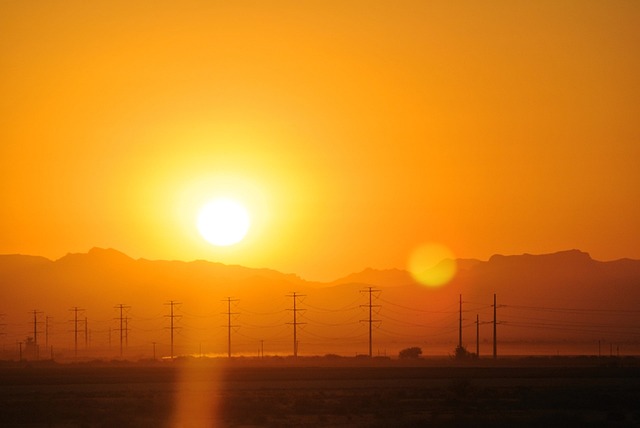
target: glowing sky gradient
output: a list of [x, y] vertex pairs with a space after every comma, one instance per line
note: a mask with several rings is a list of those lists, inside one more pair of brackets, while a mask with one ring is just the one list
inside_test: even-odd
[[[189, 260], [204, 259], [295, 272], [309, 279], [332, 279], [368, 266], [405, 268], [414, 248], [430, 242], [446, 246], [457, 257], [486, 259], [493, 254], [545, 253], [574, 247], [590, 252], [595, 259], [640, 258], [640, 55], [640, 1], [516, 1], [180, 1], [68, 1], [3, 1], [0, 6], [0, 253], [36, 254], [54, 258], [96, 246], [116, 248], [136, 258]], [[239, 199], [253, 218], [251, 231], [239, 245], [217, 249], [202, 239], [196, 228], [197, 211], [206, 201], [219, 196]]]

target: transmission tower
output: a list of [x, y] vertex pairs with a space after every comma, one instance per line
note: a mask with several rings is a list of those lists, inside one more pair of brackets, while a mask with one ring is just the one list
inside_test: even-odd
[[124, 321], [124, 326], [125, 326], [124, 330], [125, 346], [126, 347], [128, 348], [128, 333], [129, 331], [128, 322], [130, 318], [127, 316], [125, 316]]
[[181, 304], [172, 300], [164, 304], [170, 306], [170, 314], [164, 316], [170, 319], [170, 328], [169, 326], [170, 334], [170, 353], [171, 355], [170, 357], [173, 361], [174, 357], [174, 331], [178, 328], [174, 326], [174, 322], [175, 318], [179, 318], [180, 316], [174, 314], [174, 306]]
[[119, 317], [115, 319], [119, 321], [120, 343], [120, 357], [124, 356], [123, 355], [123, 341], [126, 339], [128, 345], [128, 319], [125, 315], [125, 310], [131, 307], [123, 304], [120, 304], [115, 306], [116, 309], [119, 309]]
[[45, 319], [45, 347], [48, 348], [49, 346], [49, 336], [50, 332], [49, 327], [50, 320], [51, 320], [54, 318], [50, 316], [46, 316]]
[[77, 359], [78, 345], [78, 335], [79, 331], [78, 326], [79, 321], [78, 317], [79, 313], [83, 312], [84, 310], [77, 307], [72, 308], [68, 310], [74, 312], [74, 316], [73, 319], [69, 321], [74, 323], [74, 326], [72, 331], [74, 332], [74, 354]]
[[84, 322], [84, 332], [85, 348], [88, 348], [88, 319], [85, 315]]
[[480, 338], [479, 331], [479, 327], [480, 323], [479, 320], [479, 316], [477, 313], [476, 318], [476, 357], [479, 358], [479, 336]]
[[297, 325], [307, 324], [305, 323], [297, 321], [297, 312], [303, 310], [296, 307], [297, 299], [306, 295], [300, 295], [295, 292], [291, 292], [293, 293], [286, 296], [293, 298], [293, 309], [287, 309], [293, 312], [293, 322], [287, 324], [293, 324], [293, 356], [297, 358], [298, 352], [297, 329]]
[[229, 297], [228, 297], [224, 300], [222, 300], [227, 302], [227, 312], [223, 313], [227, 315], [227, 324], [226, 326], [228, 330], [228, 356], [230, 359], [231, 355], [231, 331], [232, 327], [238, 327], [236, 326], [231, 324], [231, 319], [232, 315], [236, 315], [239, 313], [235, 313], [231, 312], [231, 302], [235, 302], [239, 300], [237, 299], [233, 299]]
[[460, 293], [459, 302], [459, 342], [458, 349], [462, 350], [462, 296]]
[[372, 318], [373, 312], [373, 307], [380, 307], [380, 305], [372, 305], [372, 298], [374, 293], [380, 292], [380, 290], [369, 286], [366, 290], [361, 290], [360, 293], [369, 293], [369, 303], [366, 305], [359, 305], [362, 307], [367, 307], [369, 310], [369, 316], [368, 320], [360, 320], [360, 322], [367, 322], [369, 325], [369, 357], [371, 358], [373, 355], [372, 348], [373, 350], [372, 343], [372, 327], [374, 322], [380, 322], [380, 320], [375, 320]]
[[497, 357], [497, 326], [496, 307], [497, 309], [496, 300], [496, 294], [494, 294], [493, 299], [493, 358], [496, 359]]
[[[0, 322], [0, 336], [6, 335], [6, 333], [4, 330], [6, 326], [6, 323], [2, 322], [1, 324]], [[4, 321], [5, 314], [4, 313], [0, 313], [0, 321]]]
[[39, 358], [39, 347], [37, 337], [38, 339], [38, 324], [42, 322], [38, 322], [38, 315], [44, 313], [41, 311], [34, 310], [32, 311], [33, 317], [33, 334], [36, 357], [36, 360], [40, 359]]

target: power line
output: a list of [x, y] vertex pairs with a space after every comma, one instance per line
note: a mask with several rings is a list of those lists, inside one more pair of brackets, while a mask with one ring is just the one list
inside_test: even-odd
[[430, 313], [434, 313], [451, 314], [457, 313], [457, 311], [453, 310], [428, 310], [417, 308], [415, 308], [403, 305], [397, 304], [382, 298], [383, 297], [379, 297], [380, 301], [400, 308], [418, 312]]
[[342, 307], [334, 309], [331, 309], [314, 306], [306, 302], [306, 306], [317, 311], [324, 312], [339, 312], [352, 310], [358, 307], [357, 302], [361, 299], [357, 299], [352, 302]]
[[503, 305], [504, 307], [509, 308], [523, 309], [528, 310], [552, 312], [582, 313], [604, 313], [627, 314], [640, 314], [640, 310], [630, 310], [608, 309], [584, 308], [549, 307], [535, 306], [515, 305]]

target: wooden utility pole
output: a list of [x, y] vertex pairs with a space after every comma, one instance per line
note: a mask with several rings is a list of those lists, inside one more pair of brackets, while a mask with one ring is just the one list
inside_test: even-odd
[[49, 322], [52, 317], [48, 316], [46, 316], [45, 319], [45, 347], [48, 348], [49, 346]]
[[297, 321], [297, 312], [303, 310], [298, 308], [297, 308], [296, 304], [299, 297], [304, 297], [304, 295], [300, 295], [293, 291], [292, 294], [286, 296], [293, 298], [293, 309], [288, 309], [293, 311], [293, 322], [288, 324], [293, 324], [293, 356], [297, 358], [298, 352], [297, 330], [297, 326], [303, 324], [307, 323], [302, 323]]
[[496, 301], [496, 295], [494, 292], [493, 301], [493, 358], [496, 359], [497, 357], [497, 330]]
[[79, 334], [78, 324], [79, 320], [78, 319], [78, 313], [84, 311], [84, 309], [81, 309], [77, 307], [74, 307], [69, 310], [74, 313], [74, 317], [71, 321], [74, 325], [73, 329], [74, 335], [74, 357], [77, 358], [78, 348], [78, 332]]
[[458, 348], [462, 350], [462, 296], [460, 293], [459, 300], [459, 343]]
[[179, 303], [172, 300], [164, 304], [170, 306], [170, 314], [165, 316], [170, 319], [170, 328], [169, 326], [170, 334], [170, 357], [173, 361], [174, 357], [174, 332], [177, 327], [174, 326], [174, 319], [178, 317], [178, 316], [174, 314], [174, 307], [179, 304]]
[[381, 291], [378, 289], [374, 289], [373, 287], [369, 287], [361, 292], [369, 294], [369, 303], [366, 305], [362, 305], [360, 306], [368, 308], [369, 315], [368, 320], [360, 320], [360, 322], [367, 322], [369, 329], [369, 357], [371, 358], [373, 353], [372, 350], [372, 329], [373, 323], [381, 321], [372, 319], [373, 307], [378, 307], [381, 305], [372, 305], [372, 299], [373, 293]]
[[[128, 334], [125, 333], [128, 331], [128, 318], [125, 317], [124, 314], [125, 309], [129, 309], [131, 306], [120, 304], [114, 307], [119, 310], [119, 317], [115, 319], [119, 320], [120, 340], [120, 357], [124, 356], [123, 355], [123, 344], [125, 337], [128, 345]], [[77, 342], [77, 337], [76, 340]]]
[[231, 312], [231, 302], [239, 301], [236, 299], [232, 299], [231, 297], [227, 297], [224, 301], [228, 302], [227, 303], [227, 312], [225, 313], [227, 316], [227, 326], [226, 324], [228, 331], [228, 358], [231, 358], [231, 333], [232, 327], [237, 327], [232, 325], [231, 320], [232, 315], [236, 315], [238, 313], [235, 313]]
[[477, 313], [476, 320], [476, 355], [479, 359], [479, 316]]
[[39, 361], [39, 354], [38, 335], [38, 330], [37, 326], [39, 322], [37, 318], [38, 314], [42, 314], [43, 312], [35, 310], [32, 311], [33, 315], [33, 335], [35, 351], [35, 359]]

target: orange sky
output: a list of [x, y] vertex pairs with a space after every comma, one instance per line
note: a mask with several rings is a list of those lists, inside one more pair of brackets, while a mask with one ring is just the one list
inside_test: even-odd
[[[181, 1], [66, 1], [5, 1], [0, 4], [0, 253], [24, 253], [56, 258], [96, 246], [116, 248], [138, 259], [206, 259], [298, 273], [308, 279], [331, 279], [367, 267], [404, 268], [415, 246], [435, 241], [450, 248], [457, 257], [487, 258], [493, 254], [540, 253], [578, 247], [600, 260], [640, 256], [640, 55], [640, 3], [633, 1], [331, 1]], [[255, 222], [248, 237], [240, 245], [219, 249], [200, 238], [194, 224], [199, 206], [220, 193], [245, 202]]]

